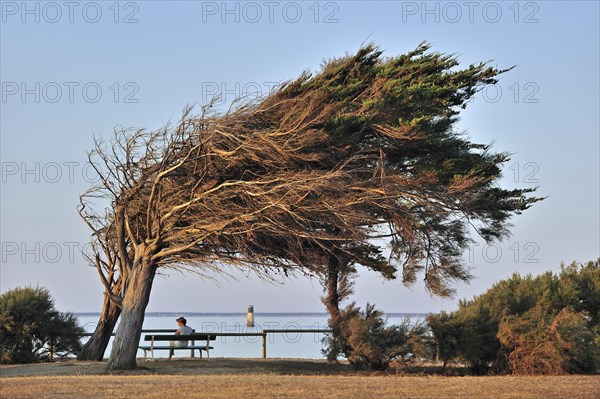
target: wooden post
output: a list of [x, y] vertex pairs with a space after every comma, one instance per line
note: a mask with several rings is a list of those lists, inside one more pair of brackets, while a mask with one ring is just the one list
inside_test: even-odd
[[262, 358], [265, 359], [266, 359], [267, 356], [266, 351], [266, 347], [267, 341], [266, 336], [267, 338], [267, 333], [263, 333], [262, 338]]

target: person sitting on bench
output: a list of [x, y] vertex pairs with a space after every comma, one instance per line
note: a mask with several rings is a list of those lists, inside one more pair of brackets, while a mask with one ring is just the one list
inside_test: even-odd
[[[195, 331], [191, 327], [187, 326], [187, 320], [182, 316], [176, 319], [178, 327], [175, 333], [177, 335], [188, 335], [193, 333]], [[188, 345], [188, 341], [171, 341], [171, 346], [182, 348], [186, 348]], [[170, 361], [174, 353], [174, 349], [171, 349], [168, 358]]]

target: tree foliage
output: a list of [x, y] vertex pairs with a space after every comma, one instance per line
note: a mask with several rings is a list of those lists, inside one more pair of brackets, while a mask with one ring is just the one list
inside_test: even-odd
[[514, 274], [511, 278], [497, 283], [487, 292], [468, 301], [460, 301], [458, 310], [451, 313], [429, 314], [427, 321], [437, 341], [439, 355], [444, 361], [457, 360], [468, 362], [475, 373], [484, 373], [491, 370], [524, 374], [549, 373], [587, 373], [600, 371], [600, 333], [597, 304], [600, 299], [600, 259], [583, 264], [572, 263], [568, 266], [562, 266], [558, 274], [548, 272], [536, 277]]
[[79, 340], [84, 331], [73, 314], [58, 312], [54, 307], [54, 303], [47, 289], [26, 287], [9, 290], [0, 296], [0, 362], [5, 363], [27, 363], [61, 357], [77, 353], [81, 347]]
[[[328, 169], [344, 163], [350, 166], [357, 181], [367, 182], [372, 190], [379, 190], [383, 195], [379, 201], [362, 204], [365, 219], [362, 223], [380, 226], [375, 236], [390, 238], [392, 256], [385, 262], [380, 258], [365, 265], [392, 279], [399, 271], [405, 284], [412, 284], [422, 271], [428, 289], [434, 294], [445, 296], [452, 293], [451, 281], [468, 280], [471, 276], [459, 257], [470, 241], [468, 231], [473, 226], [487, 241], [508, 235], [507, 222], [510, 217], [526, 209], [540, 198], [526, 196], [534, 190], [504, 190], [497, 186], [502, 164], [508, 160], [508, 153], [493, 153], [489, 145], [474, 143], [454, 129], [460, 111], [465, 108], [476, 92], [497, 82], [497, 76], [504, 72], [481, 63], [461, 70], [455, 56], [430, 51], [429, 44], [423, 44], [413, 51], [396, 57], [384, 58], [381, 51], [372, 45], [361, 48], [356, 54], [329, 60], [317, 75], [305, 74], [265, 100], [260, 106], [270, 107], [284, 100], [286, 111], [306, 123], [305, 131], [317, 135], [310, 149], [313, 153], [324, 148], [326, 156], [318, 159], [318, 167]], [[347, 265], [358, 264], [369, 256], [355, 257], [376, 249], [363, 244], [362, 251], [335, 254], [345, 272], [353, 272]], [[330, 231], [335, 229], [323, 224]]]

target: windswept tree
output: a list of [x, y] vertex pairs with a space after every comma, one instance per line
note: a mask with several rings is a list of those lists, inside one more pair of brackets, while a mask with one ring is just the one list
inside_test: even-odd
[[[531, 190], [503, 190], [495, 186], [508, 155], [490, 153], [487, 146], [471, 143], [453, 130], [459, 110], [483, 86], [496, 83], [495, 77], [502, 72], [482, 64], [457, 71], [454, 57], [428, 52], [428, 45], [420, 45], [414, 52], [385, 60], [374, 46], [362, 47], [357, 54], [328, 61], [317, 75], [305, 74], [265, 98], [245, 104], [225, 114], [215, 115], [185, 113], [179, 124], [157, 131], [120, 131], [109, 145], [98, 142], [89, 159], [99, 174], [101, 184], [82, 196], [80, 213], [92, 229], [97, 250], [93, 259], [110, 300], [121, 309], [121, 319], [108, 365], [109, 369], [135, 367], [135, 352], [153, 280], [158, 268], [171, 267], [221, 272], [225, 263], [250, 268], [265, 278], [273, 272], [313, 272], [326, 276], [329, 290], [327, 304], [331, 314], [339, 313], [339, 284], [360, 263], [391, 279], [400, 271], [406, 284], [412, 283], [421, 271], [431, 292], [446, 296], [450, 291], [448, 282], [470, 278], [459, 257], [469, 240], [468, 227], [473, 226], [486, 240], [506, 236], [508, 217], [527, 208], [538, 199], [526, 197]], [[373, 239], [388, 239], [393, 255], [385, 260]]]

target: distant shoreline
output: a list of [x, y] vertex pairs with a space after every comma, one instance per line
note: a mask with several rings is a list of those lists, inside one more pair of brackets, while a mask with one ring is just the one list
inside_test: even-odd
[[[145, 316], [154, 317], [176, 317], [182, 315], [189, 317], [200, 316], [246, 316], [247, 313], [243, 312], [184, 312], [147, 312]], [[286, 316], [301, 317], [326, 317], [329, 315], [324, 312], [254, 312], [254, 316], [261, 316], [282, 317]], [[424, 317], [429, 313], [385, 313], [385, 316], [390, 317]], [[79, 316], [100, 316], [100, 312], [73, 312], [74, 315]]]

